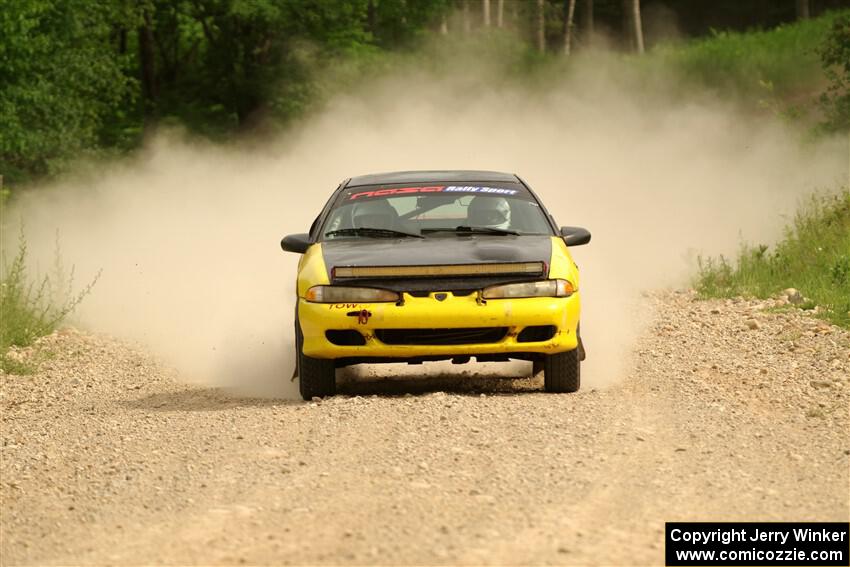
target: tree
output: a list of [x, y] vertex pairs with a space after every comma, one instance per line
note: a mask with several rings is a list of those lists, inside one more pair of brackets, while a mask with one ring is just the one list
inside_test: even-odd
[[504, 0], [497, 0], [496, 17], [496, 28], [503, 28], [504, 18]]
[[643, 54], [644, 52], [644, 43], [642, 27], [642, 23], [640, 9], [640, 0], [632, 0], [632, 20], [634, 27], [634, 33], [636, 49], [638, 53]]
[[[333, 35], [354, 33], [356, 37], [354, 42], [350, 42], [342, 49], [359, 48], [373, 44], [383, 49], [393, 49], [402, 48], [413, 44], [432, 29], [438, 29], [442, 18], [448, 15], [453, 4], [452, 0], [373, 0], [375, 7], [374, 25], [368, 30], [371, 37], [357, 32], [361, 25], [358, 13], [363, 11], [356, 6], [360, 0], [325, 0], [308, 2], [304, 0], [286, 0], [295, 6], [295, 11], [303, 14], [303, 18], [314, 18], [319, 14], [323, 14], [322, 18], [340, 16], [330, 30]], [[324, 49], [331, 46], [325, 42], [330, 37], [320, 33], [305, 34], [300, 27], [301, 19], [296, 21], [290, 33], [310, 41], [316, 46]]]
[[584, 0], [583, 17], [583, 23], [584, 33], [590, 42], [594, 33], [594, 0]]
[[546, 43], [545, 40], [545, 0], [537, 0], [536, 11], [536, 43], [538, 51], [542, 53], [545, 52]]
[[567, 0], [567, 5], [565, 21], [564, 44], [564, 53], [566, 56], [570, 56], [574, 14], [575, 10], [576, 0]]
[[825, 73], [830, 82], [827, 91], [821, 96], [821, 103], [825, 111], [827, 121], [825, 125], [828, 130], [850, 132], [850, 15], [845, 15], [835, 18], [830, 30], [819, 51]]
[[116, 32], [117, 24], [125, 14], [112, 3], [91, 3], [84, 0], [17, 0], [4, 3], [0, 14], [0, 123], [0, 168], [10, 186], [19, 183], [34, 175], [46, 175], [56, 171], [71, 158], [104, 142], [120, 143], [128, 115], [133, 113], [135, 80], [124, 74], [125, 57], [119, 53], [120, 34]]
[[327, 0], [308, 4], [300, 0], [254, 0], [247, 2], [224, 0], [194, 0], [183, 2], [168, 0], [148, 0], [153, 6], [152, 26], [154, 38], [158, 117], [175, 118], [192, 129], [213, 136], [229, 134], [235, 129], [250, 131], [258, 126], [284, 122], [303, 111], [317, 95], [312, 83], [311, 69], [341, 54], [404, 44], [415, 36], [423, 20], [432, 16], [416, 3], [407, 11], [404, 0]]
[[405, 48], [438, 26], [457, 0], [113, 0], [105, 3], [86, 0], [0, 0], [0, 171], [10, 184], [51, 173], [81, 154], [108, 148], [129, 149], [138, 143], [142, 129], [164, 121], [181, 123], [196, 133], [219, 138], [260, 125], [281, 124], [322, 99], [322, 84], [314, 71], [338, 60], [368, 60], [375, 51]]
[[798, 19], [808, 19], [810, 16], [810, 5], [809, 0], [796, 0], [796, 13]]
[[490, 0], [482, 0], [482, 7], [483, 25], [486, 27], [490, 27], [491, 23], [490, 4]]
[[157, 112], [157, 101], [159, 93], [157, 81], [156, 58], [155, 52], [151, 8], [150, 6], [143, 6], [138, 32], [139, 59], [141, 90], [141, 97], [144, 117], [146, 121], [156, 116]]
[[623, 0], [623, 7], [622, 11], [623, 19], [623, 33], [626, 40], [634, 50], [641, 54], [644, 53], [644, 46], [640, 8], [640, 0]]

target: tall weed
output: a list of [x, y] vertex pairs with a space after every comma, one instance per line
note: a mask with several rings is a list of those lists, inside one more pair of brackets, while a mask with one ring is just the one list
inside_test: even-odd
[[7, 372], [20, 373], [26, 369], [8, 355], [9, 348], [13, 346], [22, 347], [29, 346], [38, 338], [52, 332], [83, 300], [92, 290], [100, 276], [100, 272], [78, 292], [74, 292], [74, 267], [67, 271], [63, 265], [58, 236], [52, 274], [34, 278], [29, 274], [27, 264], [27, 243], [22, 229], [19, 236], [17, 250], [13, 258], [9, 262], [4, 248], [0, 250], [0, 333], [0, 368]]
[[783, 239], [771, 250], [768, 246], [743, 244], [734, 263], [723, 257], [699, 259], [699, 272], [694, 285], [704, 297], [729, 297], [741, 295], [765, 298], [787, 288], [796, 288], [811, 301], [808, 306], [820, 305], [819, 315], [840, 326], [850, 328], [850, 189], [846, 189], [836, 195], [813, 197], [796, 215], [792, 225], [787, 228]]

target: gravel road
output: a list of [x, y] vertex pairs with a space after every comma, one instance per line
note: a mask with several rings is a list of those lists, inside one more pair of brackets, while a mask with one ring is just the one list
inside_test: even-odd
[[19, 356], [42, 359], [38, 373], [28, 376], [1, 376], [2, 438], [0, 493], [2, 500], [2, 564], [531, 564], [663, 564], [663, 522], [693, 520], [789, 520], [848, 521], [850, 474], [850, 334], [799, 312], [767, 312], [776, 301], [696, 301], [691, 291], [650, 295], [658, 318], [632, 354], [632, 371], [615, 386], [568, 395], [546, 395], [535, 380], [482, 379], [346, 383], [343, 395], [318, 403], [233, 398], [218, 390], [184, 386], [149, 355], [114, 340], [69, 330], [54, 334]]

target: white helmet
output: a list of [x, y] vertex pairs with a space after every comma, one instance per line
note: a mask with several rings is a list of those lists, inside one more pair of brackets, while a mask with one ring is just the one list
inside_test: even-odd
[[391, 228], [399, 216], [396, 211], [385, 198], [365, 201], [355, 203], [352, 212], [353, 227], [387, 228]]
[[511, 209], [507, 199], [500, 197], [492, 197], [476, 196], [471, 201], [468, 207], [467, 214], [467, 220], [469, 225], [473, 227], [484, 227], [506, 229], [510, 227], [511, 213]]

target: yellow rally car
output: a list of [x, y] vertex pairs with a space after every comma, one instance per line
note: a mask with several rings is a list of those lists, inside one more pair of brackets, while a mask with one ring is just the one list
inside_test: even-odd
[[309, 233], [286, 236], [280, 244], [284, 250], [303, 254], [297, 269], [296, 362], [302, 398], [335, 394], [335, 368], [361, 363], [416, 362], [451, 359], [455, 363], [517, 359], [534, 361], [535, 372], [543, 369], [545, 389], [551, 392], [574, 392], [580, 388], [580, 363], [585, 353], [579, 334], [580, 293], [577, 268], [568, 247], [590, 242], [590, 232], [578, 227], [559, 227], [531, 190], [517, 175], [485, 171], [412, 171], [359, 176], [342, 182], [312, 225]]

